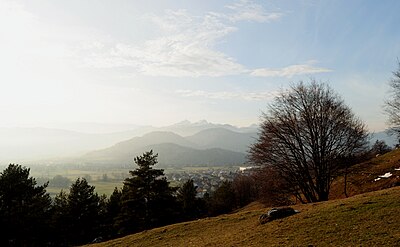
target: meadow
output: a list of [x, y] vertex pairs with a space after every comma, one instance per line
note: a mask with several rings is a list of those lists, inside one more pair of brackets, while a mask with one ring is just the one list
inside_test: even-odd
[[106, 242], [89, 246], [96, 247], [119, 246], [256, 246], [400, 246], [400, 222], [398, 218], [400, 211], [400, 187], [362, 194], [349, 198], [309, 204], [292, 206], [301, 212], [284, 219], [276, 220], [263, 225], [258, 224], [258, 217], [269, 210], [260, 204], [254, 204], [235, 213], [162, 227], [142, 232]]

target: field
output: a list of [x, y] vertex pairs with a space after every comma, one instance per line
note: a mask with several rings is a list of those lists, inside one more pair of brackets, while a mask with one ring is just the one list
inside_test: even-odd
[[258, 224], [258, 217], [269, 209], [256, 204], [236, 213], [212, 218], [208, 218], [190, 222], [181, 223], [150, 230], [102, 243], [89, 246], [95, 247], [114, 246], [400, 246], [400, 222], [398, 218], [400, 214], [400, 187], [388, 189], [364, 194], [345, 199], [341, 199], [318, 203], [293, 206], [301, 213], [284, 219], [273, 221], [263, 225]]
[[[61, 166], [33, 166], [31, 169], [31, 176], [35, 177], [39, 185], [45, 182], [50, 181], [47, 191], [51, 196], [55, 196], [57, 194], [62, 190], [67, 191], [72, 183], [78, 178], [85, 178], [88, 180], [89, 184], [95, 186], [95, 191], [100, 195], [104, 194], [108, 196], [112, 193], [115, 187], [121, 188], [123, 184], [123, 180], [129, 176], [129, 171], [133, 168], [87, 168], [83, 167]], [[52, 180], [57, 174], [65, 178], [69, 179], [70, 182], [63, 186], [53, 186]]]
[[[104, 194], [110, 197], [115, 187], [122, 188], [124, 179], [130, 176], [128, 171], [136, 169], [136, 166], [132, 166], [124, 168], [91, 167], [67, 165], [56, 165], [48, 166], [36, 165], [31, 167], [30, 175], [35, 178], [39, 185], [43, 184], [50, 181], [46, 191], [53, 197], [62, 190], [67, 191], [72, 183], [78, 178], [85, 178], [88, 180], [89, 184], [95, 186], [95, 191], [100, 195]], [[184, 173], [189, 174], [200, 173], [207, 170], [222, 169], [230, 171], [238, 170], [238, 167], [205, 167], [201, 166], [193, 167], [171, 167], [161, 168], [157, 167], [155, 168], [164, 169], [165, 174], [178, 173]], [[61, 176], [69, 180], [69, 182], [62, 186], [54, 186], [52, 179], [56, 176]], [[181, 182], [175, 181], [170, 181], [171, 186], [179, 186]], [[0, 168], [2, 170], [6, 168], [5, 166]]]

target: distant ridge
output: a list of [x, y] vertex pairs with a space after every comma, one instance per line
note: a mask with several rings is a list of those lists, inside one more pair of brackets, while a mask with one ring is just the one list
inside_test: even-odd
[[253, 132], [254, 133], [241, 133], [235, 132], [231, 130], [219, 127], [220, 128], [212, 128], [204, 130], [199, 132], [194, 135], [186, 137], [186, 139], [202, 148], [216, 148], [216, 147], [234, 151], [239, 152], [245, 152], [249, 149], [249, 145], [254, 142], [256, 137], [257, 137], [257, 133]]
[[[108, 133], [86, 133], [70, 130], [50, 128], [0, 128], [0, 164], [5, 165], [12, 163], [21, 163], [26, 165], [39, 164], [64, 164], [89, 162], [91, 153], [107, 149], [108, 155], [115, 156], [112, 151], [118, 152], [134, 153], [136, 149], [152, 145], [167, 143], [177, 144], [182, 147], [198, 150], [203, 150], [216, 148], [239, 153], [244, 157], [249, 145], [257, 139], [258, 126], [254, 124], [247, 127], [238, 127], [227, 124], [211, 123], [205, 120], [194, 122], [186, 120], [164, 127], [143, 126], [124, 124], [111, 124], [112, 129], [123, 128], [123, 131]], [[390, 146], [394, 146], [397, 142], [397, 138], [383, 131], [371, 134], [371, 146], [377, 139], [383, 140]], [[105, 130], [111, 125], [93, 124], [94, 131]], [[133, 141], [137, 143], [123, 151], [124, 143]], [[82, 126], [71, 126], [75, 128], [90, 129], [91, 124], [87, 123]], [[97, 157], [96, 160], [107, 160], [107, 157]], [[170, 132], [169, 136], [159, 134], [163, 132]], [[145, 143], [143, 139], [136, 139], [148, 135]], [[113, 145], [122, 145], [118, 151]], [[225, 165], [228, 162], [220, 162]]]
[[[212, 128], [222, 128], [241, 133], [254, 132], [255, 130], [254, 125], [249, 127], [241, 128], [226, 124], [216, 124], [203, 120], [196, 122], [192, 122], [185, 120], [169, 126], [160, 127], [146, 126], [141, 126], [129, 124], [106, 124], [92, 123], [76, 124], [68, 124], [62, 125], [67, 129], [45, 128], [0, 128], [0, 164], [21, 163], [28, 165], [37, 164], [46, 164], [73, 163], [80, 162], [79, 157], [94, 150], [104, 149], [108, 148], [117, 143], [154, 132], [172, 132], [182, 137], [195, 135], [198, 132]], [[201, 148], [193, 143], [189, 144], [187, 139], [185, 143], [173, 141], [171, 142], [185, 147], [206, 149], [205, 145]], [[120, 127], [122, 131], [100, 133], [102, 129], [104, 131], [110, 128], [115, 131]], [[159, 144], [166, 141], [160, 140], [151, 144]], [[91, 133], [80, 132], [76, 130], [86, 130]], [[225, 149], [224, 147], [214, 146], [212, 147]], [[94, 131], [89, 131], [92, 125]]]
[[246, 127], [238, 127], [228, 124], [221, 124], [211, 123], [206, 120], [202, 120], [195, 122], [191, 122], [187, 120], [185, 120], [169, 126], [159, 128], [159, 130], [166, 131], [170, 131], [180, 135], [184, 137], [193, 135], [201, 131], [209, 129], [217, 128], [221, 128], [241, 133], [247, 133], [256, 132], [257, 128], [257, 125], [253, 125]]
[[395, 135], [391, 135], [386, 131], [382, 131], [380, 132], [372, 133], [371, 138], [371, 144], [372, 144], [377, 140], [381, 140], [385, 141], [388, 146], [393, 147], [398, 143], [398, 140], [396, 136]]
[[142, 137], [136, 137], [129, 140], [118, 143], [108, 148], [91, 152], [82, 157], [82, 161], [86, 164], [95, 165], [124, 165], [131, 164], [134, 157], [141, 154], [146, 151], [152, 150], [159, 155], [159, 165], [190, 166], [196, 165], [215, 166], [239, 165], [244, 163], [246, 155], [242, 152], [237, 152], [216, 147], [207, 147], [196, 144], [185, 138], [171, 132], [164, 132], [158, 131], [147, 134]]

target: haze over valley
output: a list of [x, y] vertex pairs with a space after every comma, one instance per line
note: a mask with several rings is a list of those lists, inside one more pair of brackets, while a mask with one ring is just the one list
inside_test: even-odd
[[[106, 166], [117, 167], [126, 166], [132, 163], [133, 158], [148, 150], [152, 149], [159, 154], [159, 162], [161, 166], [220, 166], [243, 165], [246, 161], [246, 152], [257, 137], [258, 126], [254, 124], [247, 127], [237, 127], [232, 125], [211, 123], [204, 120], [196, 122], [185, 120], [169, 126], [160, 127], [129, 125], [120, 125], [120, 131], [115, 131], [118, 125], [113, 125], [110, 133], [110, 125], [93, 124], [92, 132], [84, 133], [89, 130], [90, 124], [81, 125], [82, 132], [70, 130], [77, 129], [77, 124], [69, 129], [37, 128], [0, 128], [0, 163], [4, 166], [10, 163], [19, 163], [27, 165], [83, 165], [108, 167]], [[395, 137], [389, 135], [385, 132], [371, 133], [371, 144], [377, 140], [384, 140], [390, 147], [396, 143]]]
[[[241, 128], [226, 124], [213, 124], [203, 121], [192, 123], [186, 120], [170, 126], [160, 127], [142, 126], [123, 131], [107, 133], [86, 133], [68, 130], [44, 128], [0, 128], [0, 159], [2, 163], [21, 163], [34, 165], [39, 162], [43, 164], [53, 164], [69, 162], [87, 163], [92, 165], [96, 162], [102, 165], [126, 165], [137, 155], [147, 149], [153, 149], [167, 155], [195, 155], [201, 151], [213, 153], [215, 162], [198, 159], [192, 162], [188, 162], [187, 156], [176, 164], [183, 165], [183, 161], [197, 165], [204, 164], [214, 165], [229, 164], [224, 159], [231, 155], [240, 159], [234, 162], [232, 157], [231, 162], [239, 164], [244, 162], [244, 157], [248, 147], [256, 136], [257, 128], [253, 126]], [[170, 160], [164, 164], [173, 165], [172, 159], [160, 154], [161, 161]]]

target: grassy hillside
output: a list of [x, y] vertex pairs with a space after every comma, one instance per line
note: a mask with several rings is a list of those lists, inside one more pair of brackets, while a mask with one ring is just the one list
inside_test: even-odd
[[284, 219], [278, 220], [262, 225], [258, 224], [258, 217], [269, 209], [258, 206], [252, 207], [238, 213], [172, 225], [143, 232], [92, 246], [220, 246], [353, 246], [400, 246], [400, 222], [398, 218], [400, 214], [400, 187], [388, 189], [364, 194], [345, 199], [334, 200], [326, 202], [294, 206], [294, 208], [300, 210], [299, 214]]
[[[367, 192], [379, 190], [400, 185], [400, 149], [398, 149], [367, 161], [356, 165], [350, 168], [348, 174], [347, 192], [349, 196], [360, 194]], [[344, 176], [334, 179], [330, 193], [330, 199], [344, 198]], [[389, 177], [382, 176], [386, 174]]]

